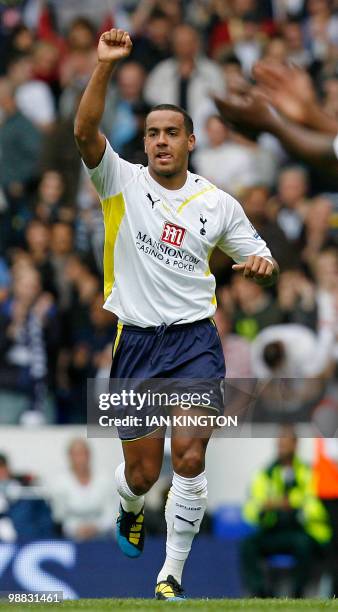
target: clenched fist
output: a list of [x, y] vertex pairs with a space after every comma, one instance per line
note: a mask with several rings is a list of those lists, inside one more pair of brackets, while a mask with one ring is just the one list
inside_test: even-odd
[[98, 46], [98, 58], [100, 62], [110, 63], [127, 58], [130, 54], [132, 47], [132, 42], [128, 33], [120, 29], [112, 29], [106, 32], [101, 35]]

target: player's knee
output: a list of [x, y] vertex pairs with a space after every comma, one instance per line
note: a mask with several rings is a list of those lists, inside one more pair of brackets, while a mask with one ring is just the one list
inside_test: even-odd
[[135, 494], [140, 495], [147, 493], [155, 483], [158, 479], [159, 475], [159, 471], [156, 466], [148, 465], [141, 462], [140, 463], [126, 469], [126, 474], [128, 483], [132, 490]]
[[204, 456], [200, 453], [198, 449], [186, 449], [177, 453], [173, 459], [173, 463], [174, 471], [178, 474], [184, 477], [188, 478], [192, 478], [204, 471]]

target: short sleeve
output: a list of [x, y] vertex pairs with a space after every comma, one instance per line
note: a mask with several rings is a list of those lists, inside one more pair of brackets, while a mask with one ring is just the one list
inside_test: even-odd
[[250, 256], [254, 255], [266, 258], [271, 260], [272, 256], [270, 251], [265, 242], [258, 233], [247, 217], [241, 205], [231, 196], [221, 191], [221, 205], [223, 208], [223, 232], [217, 244], [217, 246], [237, 263], [242, 263]]
[[106, 146], [105, 151], [101, 160], [97, 167], [90, 169], [83, 163], [85, 169], [98, 193], [101, 200], [120, 193], [128, 182], [140, 171], [140, 166], [130, 163], [120, 158], [118, 154], [114, 150], [106, 139]]

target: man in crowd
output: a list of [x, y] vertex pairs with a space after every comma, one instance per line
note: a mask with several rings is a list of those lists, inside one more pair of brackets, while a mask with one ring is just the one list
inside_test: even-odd
[[251, 484], [249, 498], [244, 507], [244, 516], [247, 522], [256, 528], [255, 532], [243, 541], [241, 552], [243, 575], [246, 586], [252, 595], [258, 597], [266, 597], [272, 594], [264, 578], [263, 570], [260, 563], [262, 559], [277, 553], [289, 553], [295, 558], [295, 566], [292, 576], [293, 597], [303, 597], [305, 587], [311, 575], [310, 571], [317, 556], [324, 552], [331, 537], [331, 529], [326, 511], [320, 500], [316, 498], [312, 490], [312, 471], [297, 455], [297, 437], [292, 427], [284, 427], [279, 434], [277, 458], [255, 475]]

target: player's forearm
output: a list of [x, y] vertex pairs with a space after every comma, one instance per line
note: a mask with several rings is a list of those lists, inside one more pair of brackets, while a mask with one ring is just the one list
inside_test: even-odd
[[117, 62], [99, 62], [94, 71], [83, 95], [76, 115], [74, 132], [77, 140], [82, 141], [90, 140], [97, 132], [104, 112], [106, 96], [109, 82]]

